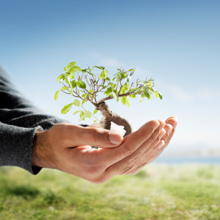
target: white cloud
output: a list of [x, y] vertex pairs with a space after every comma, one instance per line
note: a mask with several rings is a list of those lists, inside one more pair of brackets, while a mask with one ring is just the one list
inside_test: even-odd
[[187, 102], [194, 100], [208, 101], [219, 100], [220, 98], [220, 90], [214, 90], [210, 88], [207, 88], [200, 90], [195, 91], [196, 88], [187, 88], [187, 90], [178, 85], [172, 84], [170, 84], [168, 85], [163, 82], [159, 81], [157, 81], [157, 86], [158, 84], [160, 88], [163, 88], [160, 90], [165, 90], [170, 93], [176, 99]]
[[170, 87], [169, 85], [169, 88], [173, 95], [178, 99], [185, 101], [190, 101], [192, 99], [192, 95], [180, 87], [175, 85], [171, 85]]
[[126, 70], [127, 68], [127, 70], [131, 68], [135, 68], [136, 69], [135, 74], [136, 77], [146, 77], [146, 76], [150, 77], [154, 74], [152, 72], [146, 69], [139, 67], [129, 65], [118, 60], [114, 58], [110, 57], [103, 56], [102, 54], [94, 52], [90, 52], [88, 53], [87, 53], [90, 57], [96, 59], [98, 64], [98, 65], [102, 65], [107, 67], [108, 68], [112, 68], [116, 69], [118, 68], [122, 68]]
[[105, 57], [101, 54], [92, 52], [87, 54], [89, 55], [89, 56], [93, 58], [97, 59], [99, 64], [97, 65], [102, 65], [107, 67], [110, 68], [108, 67], [115, 68], [119, 68], [123, 66], [121, 62], [114, 58]]
[[195, 96], [195, 98], [198, 98], [202, 100], [213, 100], [220, 99], [220, 91], [218, 90], [213, 90], [209, 88], [207, 88], [203, 90], [198, 92], [197, 93]]
[[170, 93], [171, 93], [172, 96], [176, 99], [183, 101], [188, 101], [192, 100], [192, 94], [191, 94], [178, 85], [170, 84], [168, 85], [163, 82], [159, 81], [157, 81], [157, 85], [162, 89], [160, 90], [165, 90]]

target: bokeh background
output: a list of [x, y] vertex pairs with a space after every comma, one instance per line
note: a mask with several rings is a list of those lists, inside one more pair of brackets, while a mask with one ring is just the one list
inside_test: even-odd
[[[5, 68], [20, 91], [37, 106], [45, 112], [68, 120], [73, 123], [78, 124], [78, 116], [72, 115], [73, 110], [66, 115], [61, 115], [61, 108], [72, 101], [71, 97], [63, 94], [56, 102], [53, 98], [54, 94], [61, 86], [55, 80], [63, 71], [63, 67], [71, 61], [76, 61], [80, 67], [85, 68], [89, 66], [100, 65], [106, 66], [111, 77], [120, 66], [126, 69], [137, 68], [133, 79], [155, 78], [155, 88], [163, 94], [163, 100], [155, 99], [139, 103], [140, 98], [131, 101], [131, 107], [129, 108], [113, 100], [108, 102], [111, 109], [129, 120], [135, 131], [147, 121], [153, 119], [165, 119], [170, 116], [178, 116], [179, 124], [174, 139], [162, 156], [172, 157], [185, 156], [203, 156], [212, 157], [220, 156], [220, 129], [219, 125], [220, 119], [220, 24], [220, 1], [188, 0], [182, 1], [170, 0], [166, 1], [158, 0], [153, 1], [143, 0], [113, 0], [109, 1], [97, 0], [93, 1], [87, 0], [40, 0], [36, 1], [24, 0], [0, 0], [0, 64]], [[86, 103], [86, 108], [93, 111], [93, 106]], [[91, 124], [94, 120], [86, 120], [85, 123]]]

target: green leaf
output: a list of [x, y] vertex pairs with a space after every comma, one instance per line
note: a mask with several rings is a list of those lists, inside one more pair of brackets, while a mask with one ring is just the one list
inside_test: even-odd
[[68, 70], [69, 72], [74, 74], [76, 71], [76, 69], [74, 65], [73, 67]]
[[131, 94], [130, 97], [132, 98], [136, 98], [136, 95], [135, 94]]
[[57, 82], [60, 80], [65, 78], [65, 76], [66, 75], [62, 74], [57, 78]]
[[68, 69], [76, 64], [76, 62], [71, 62], [66, 66], [64, 67], [64, 71], [67, 71]]
[[91, 68], [96, 68], [104, 70], [106, 68], [102, 66], [94, 66]]
[[149, 86], [152, 87], [153, 85], [154, 84], [150, 81], [143, 81], [143, 82], [145, 86]]
[[79, 111], [76, 111], [72, 114], [74, 115], [80, 112], [82, 112], [82, 110], [77, 110]]
[[135, 71], [135, 69], [130, 69], [127, 71], [131, 72]]
[[149, 99], [151, 98], [151, 96], [146, 90], [143, 91], [145, 96], [146, 97]]
[[108, 71], [107, 70], [103, 70], [100, 75], [101, 80], [102, 79], [105, 79], [107, 77], [108, 73]]
[[75, 88], [76, 87], [76, 83], [74, 79], [72, 82], [71, 80], [71, 84], [72, 88]]
[[87, 100], [83, 100], [82, 103], [82, 105], [87, 102]]
[[61, 91], [68, 90], [68, 87], [67, 86], [63, 86], [61, 89]]
[[113, 89], [116, 87], [116, 84], [115, 84], [111, 82], [110, 81], [108, 85]]
[[85, 114], [82, 110], [80, 113], [80, 117], [79, 121], [84, 120], [85, 120]]
[[113, 89], [110, 87], [109, 86], [105, 92], [106, 95], [110, 95], [108, 94], [112, 93]]
[[77, 86], [80, 88], [85, 89], [86, 88], [86, 84], [82, 81], [81, 80], [77, 81]]
[[73, 88], [70, 88], [69, 91], [72, 96], [73, 94]]
[[148, 88], [150, 91], [155, 92], [155, 91], [152, 87], [148, 87]]
[[69, 77], [70, 79], [74, 79], [75, 75], [75, 73], [71, 72], [73, 73], [70, 73]]
[[85, 116], [81, 116], [79, 120], [80, 121], [85, 120]]
[[127, 107], [130, 107], [130, 102], [128, 98], [126, 97], [125, 96], [126, 100], [126, 103]]
[[120, 74], [120, 78], [126, 78], [127, 76], [127, 72], [124, 72]]
[[162, 101], [163, 97], [161, 93], [159, 91], [159, 96]]
[[113, 97], [118, 103], [119, 99], [116, 93], [114, 92], [112, 92]]
[[56, 100], [57, 100], [59, 96], [59, 90], [55, 93], [54, 98]]
[[159, 96], [159, 92], [157, 91], [155, 91], [155, 98], [158, 98]]
[[80, 101], [76, 99], [75, 99], [73, 103], [75, 106], [79, 107], [80, 105]]
[[123, 105], [128, 105], [126, 106], [130, 107], [130, 102], [126, 96], [125, 96], [121, 98], [121, 101]]
[[94, 123], [98, 121], [96, 120], [93, 121]]
[[79, 66], [76, 66], [72, 67], [79, 71], [83, 71], [82, 70]]
[[87, 71], [87, 73], [91, 75], [92, 76], [96, 77], [95, 74], [92, 73]]
[[90, 94], [86, 93], [82, 95], [82, 99], [83, 98], [87, 99], [87, 96]]
[[61, 113], [61, 114], [65, 114], [68, 113], [71, 108], [73, 104], [74, 103], [71, 103], [67, 105], [62, 108]]
[[65, 81], [68, 85], [70, 83], [70, 79], [69, 76], [65, 76]]
[[144, 100], [143, 96], [142, 99], [138, 102], [142, 102]]
[[96, 108], [93, 112], [93, 115], [95, 115], [98, 111]]
[[84, 116], [85, 113], [82, 111], [81, 110], [80, 117]]
[[86, 110], [85, 113], [85, 117], [86, 117], [90, 118], [92, 115], [92, 113], [91, 112]]

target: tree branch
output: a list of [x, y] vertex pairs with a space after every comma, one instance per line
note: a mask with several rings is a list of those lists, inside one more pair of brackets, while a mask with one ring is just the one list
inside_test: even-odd
[[[113, 99], [113, 96], [110, 96], [103, 98], [98, 101], [97, 104], [99, 104], [105, 101]], [[134, 92], [131, 92], [127, 93], [118, 95], [118, 97], [128, 96], [136, 93]], [[138, 92], [137, 94], [140, 95], [138, 94], [142, 94], [142, 92]]]

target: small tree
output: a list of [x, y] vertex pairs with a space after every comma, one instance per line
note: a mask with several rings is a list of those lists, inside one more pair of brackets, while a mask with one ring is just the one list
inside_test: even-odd
[[[154, 93], [156, 98], [162, 99], [162, 94], [154, 89], [154, 80], [150, 79], [142, 81], [137, 80], [136, 83], [130, 83], [131, 77], [134, 73], [136, 69], [130, 69], [126, 71], [122, 69], [117, 69], [117, 73], [115, 73], [113, 79], [108, 78], [108, 71], [102, 66], [94, 66], [91, 68], [82, 69], [78, 66], [75, 66], [76, 62], [70, 62], [64, 69], [65, 73], [61, 74], [57, 79], [57, 82], [60, 82], [62, 85], [61, 89], [56, 92], [54, 96], [55, 100], [58, 100], [59, 92], [61, 91], [66, 94], [72, 95], [76, 99], [71, 103], [63, 107], [61, 111], [62, 114], [66, 114], [71, 108], [74, 105], [83, 109], [76, 111], [72, 114], [79, 114], [80, 118], [79, 121], [84, 120], [87, 118], [95, 117], [95, 122], [98, 120], [100, 127], [106, 129], [110, 130], [111, 122], [113, 122], [118, 125], [124, 126], [126, 132], [124, 136], [126, 136], [132, 132], [132, 128], [128, 121], [122, 117], [115, 113], [111, 111], [106, 103], [107, 100], [115, 99], [117, 102], [121, 99], [122, 104], [129, 107], [130, 103], [128, 97], [135, 98], [139, 95], [143, 98], [139, 101], [142, 102], [146, 97], [149, 101]], [[85, 109], [83, 104], [88, 101], [96, 107], [93, 113]], [[95, 116], [98, 110], [101, 112], [102, 116], [101, 120], [97, 119]], [[92, 70], [95, 68], [99, 70], [100, 74], [94, 74]], [[105, 95], [101, 99], [97, 99], [99, 94]]]

